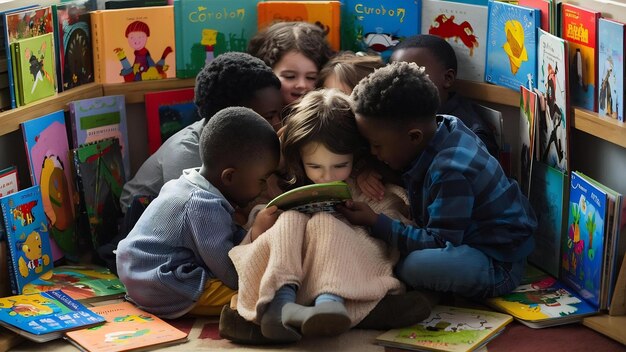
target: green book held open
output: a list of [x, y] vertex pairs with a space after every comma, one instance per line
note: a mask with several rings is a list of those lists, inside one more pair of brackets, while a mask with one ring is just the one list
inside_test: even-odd
[[342, 181], [307, 185], [291, 190], [280, 195], [269, 202], [266, 207], [275, 205], [282, 210], [296, 210], [305, 213], [311, 213], [323, 211], [328, 212], [334, 212], [334, 206], [347, 200], [352, 199], [351, 193], [348, 184]]

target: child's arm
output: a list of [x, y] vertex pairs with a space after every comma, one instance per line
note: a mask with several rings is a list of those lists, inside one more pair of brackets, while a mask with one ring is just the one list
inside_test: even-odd
[[273, 226], [277, 219], [280, 213], [276, 205], [271, 207], [260, 210], [256, 216], [253, 224], [250, 229], [249, 234], [250, 240], [251, 242], [255, 240], [263, 233]]

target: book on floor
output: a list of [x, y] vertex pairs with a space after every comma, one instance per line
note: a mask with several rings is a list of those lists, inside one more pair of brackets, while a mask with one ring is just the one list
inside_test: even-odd
[[500, 333], [513, 319], [510, 315], [491, 311], [438, 305], [433, 308], [430, 316], [418, 324], [404, 328], [390, 330], [376, 338], [376, 343], [380, 345], [422, 351], [448, 351], [452, 352], [471, 351], [481, 348]]
[[127, 302], [117, 303], [89, 308], [95, 313], [102, 316], [106, 319], [106, 323], [101, 326], [67, 332], [66, 339], [82, 350], [93, 352], [130, 351], [142, 348], [154, 349], [186, 342], [187, 334], [175, 328], [157, 317], [142, 310]]
[[59, 290], [55, 290], [36, 294], [11, 296], [0, 298], [0, 325], [20, 335], [37, 342], [45, 342], [62, 337], [64, 332], [71, 330], [102, 324], [106, 319], [88, 309], [79, 302], [73, 299]]
[[334, 206], [347, 200], [352, 199], [351, 193], [348, 184], [341, 181], [308, 185], [293, 189], [278, 196], [268, 203], [267, 207], [275, 205], [282, 210], [295, 210], [306, 213], [312, 213], [321, 211], [334, 212]]

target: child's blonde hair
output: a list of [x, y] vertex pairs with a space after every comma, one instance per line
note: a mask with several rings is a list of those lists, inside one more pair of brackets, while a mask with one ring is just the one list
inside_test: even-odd
[[307, 93], [296, 105], [288, 118], [281, 139], [281, 149], [287, 171], [291, 179], [289, 183], [293, 185], [298, 186], [311, 182], [306, 176], [301, 159], [301, 151], [303, 147], [312, 142], [320, 143], [333, 153], [344, 155], [348, 154], [361, 155], [366, 144], [358, 132], [349, 97], [337, 89], [321, 89]]

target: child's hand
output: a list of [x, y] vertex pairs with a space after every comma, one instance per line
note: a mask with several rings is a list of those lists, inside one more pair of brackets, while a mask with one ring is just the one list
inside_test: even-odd
[[250, 230], [250, 235], [252, 241], [256, 240], [259, 236], [273, 226], [277, 219], [280, 214], [280, 212], [276, 206], [271, 206], [271, 207], [260, 210], [256, 216], [255, 220]]
[[384, 196], [385, 188], [382, 182], [382, 175], [376, 171], [372, 169], [366, 169], [361, 172], [356, 178], [357, 184], [361, 191], [367, 196], [371, 199], [378, 200], [382, 200]]
[[336, 205], [336, 210], [348, 219], [351, 223], [355, 225], [366, 226], [373, 226], [376, 222], [378, 216], [366, 203], [360, 202], [356, 202], [349, 200], [342, 204]]

